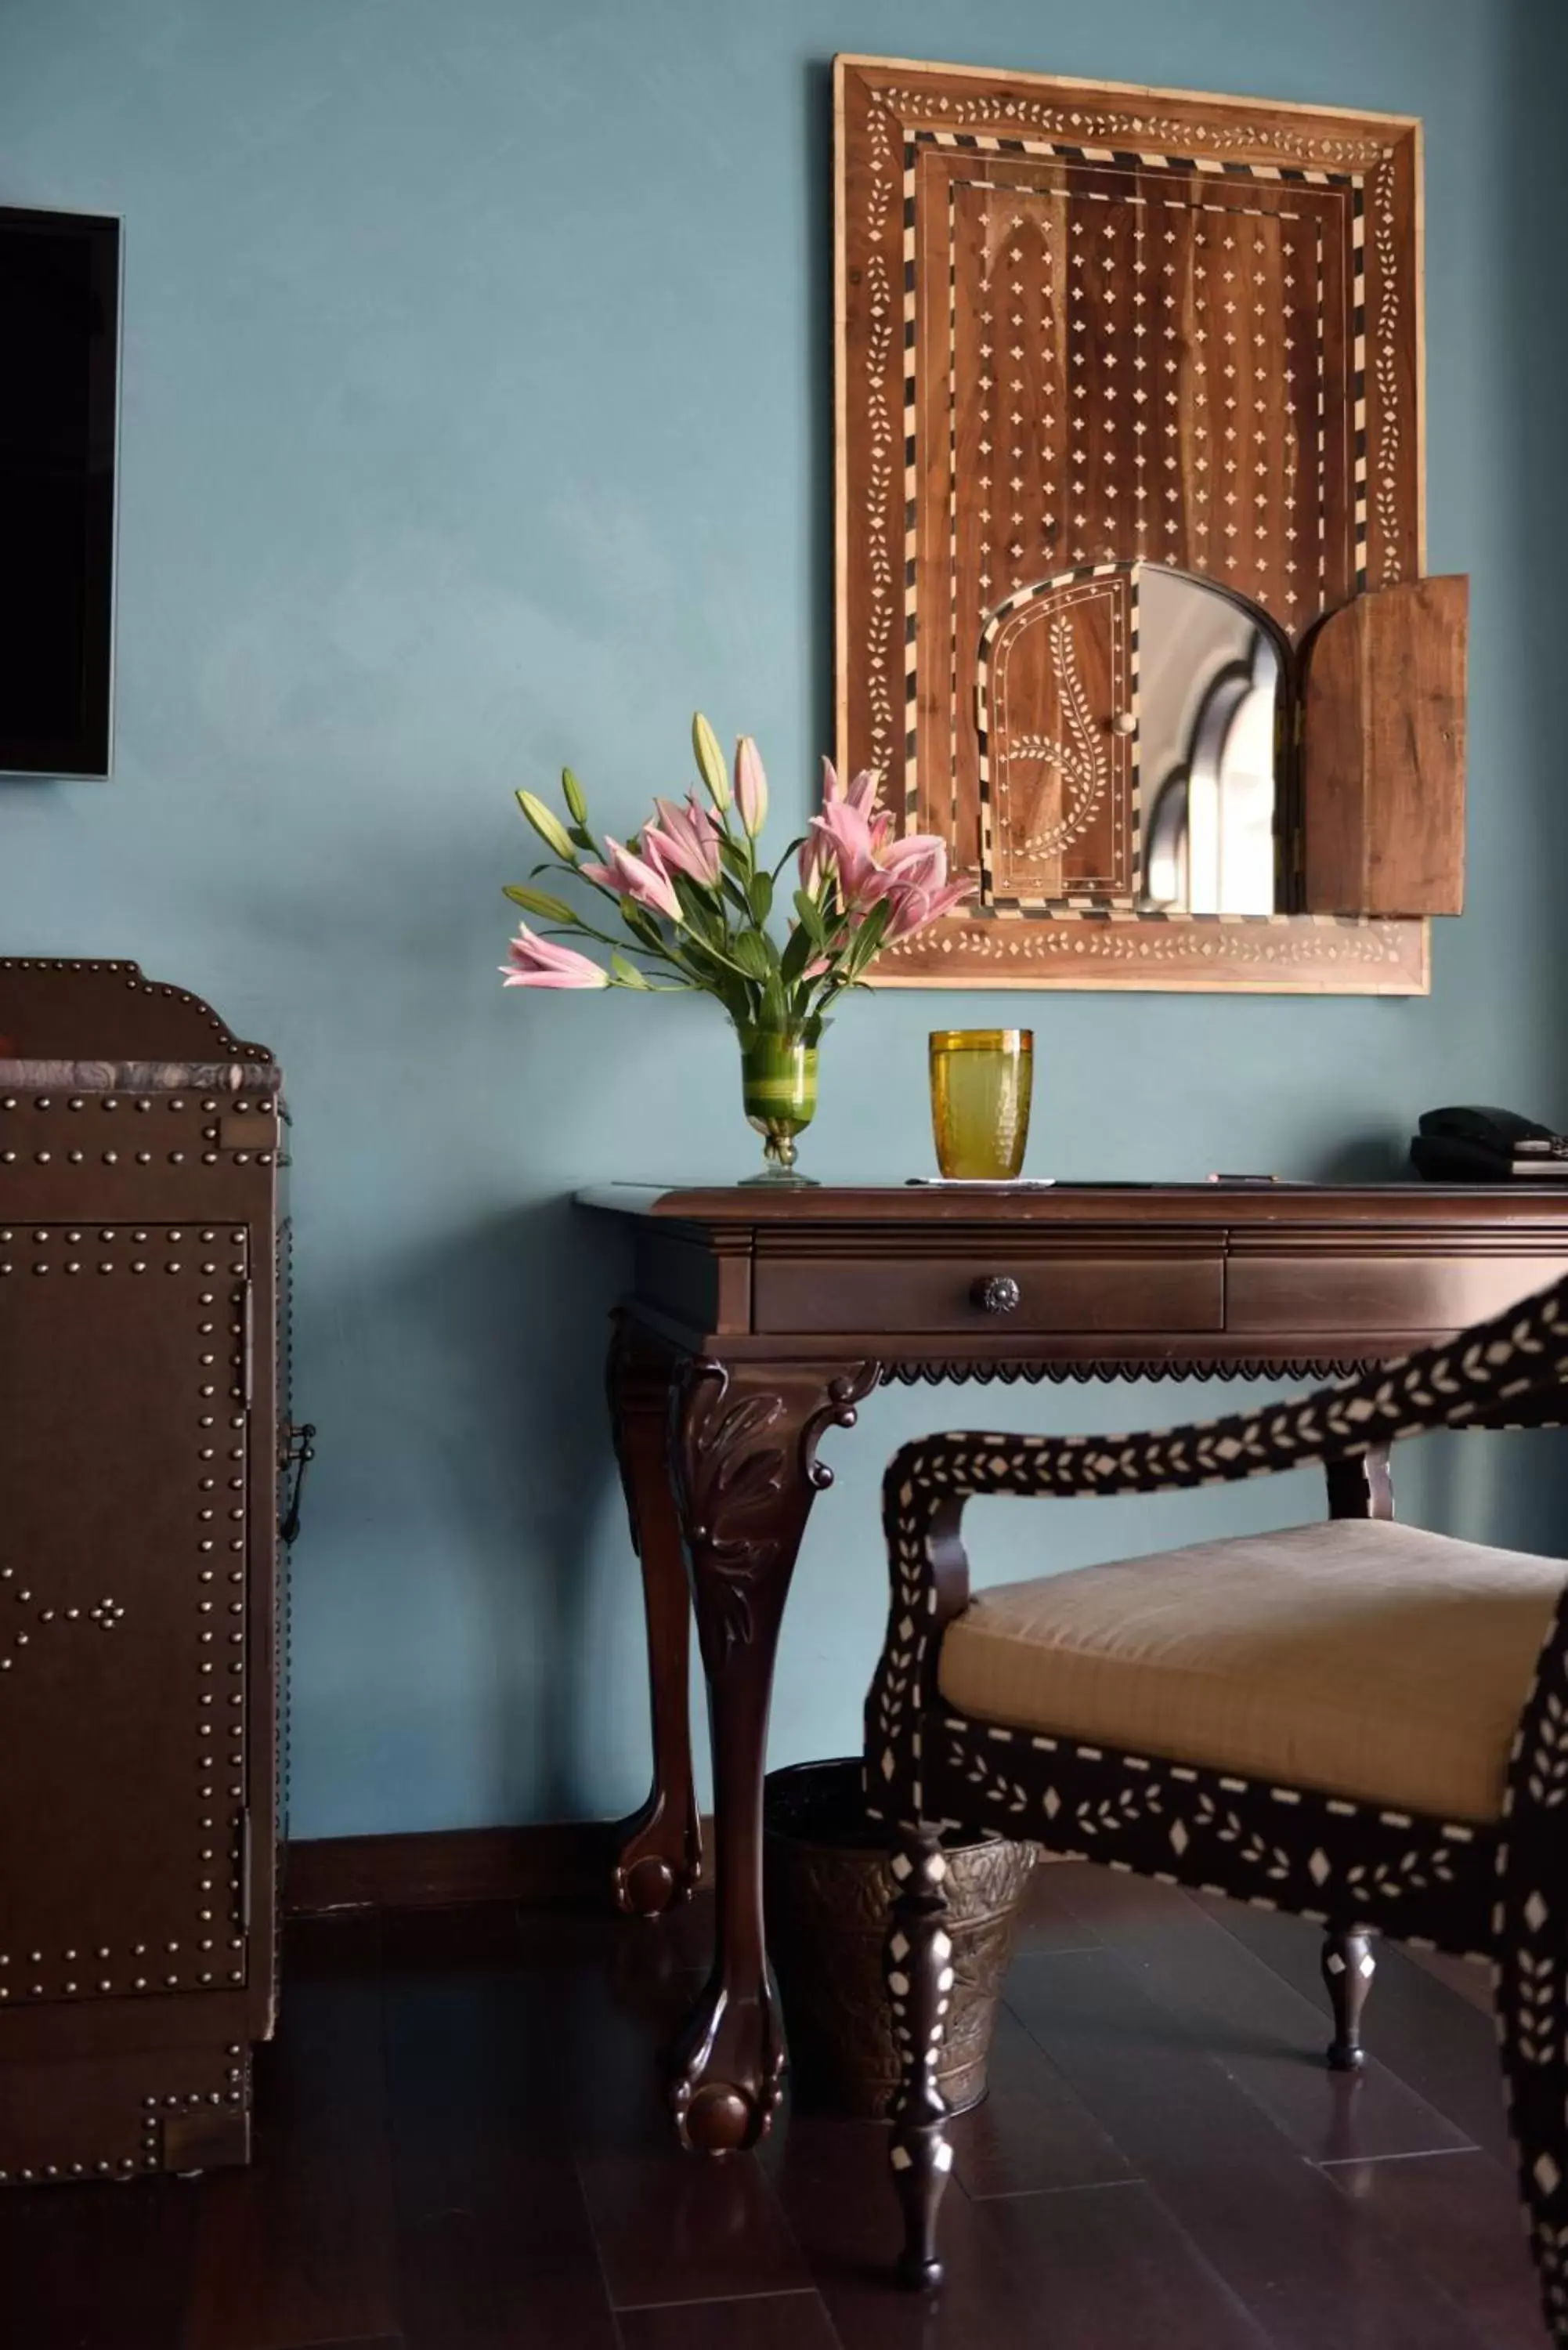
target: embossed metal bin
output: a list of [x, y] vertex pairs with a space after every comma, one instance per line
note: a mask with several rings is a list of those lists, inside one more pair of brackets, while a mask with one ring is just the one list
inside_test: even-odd
[[[894, 1887], [884, 1827], [865, 1818], [858, 1760], [809, 1762], [769, 1773], [764, 1793], [764, 1866], [768, 1946], [784, 2006], [792, 2094], [798, 2106], [857, 2118], [885, 2119], [899, 2075], [881, 1969]], [[952, 2111], [964, 2110], [982, 2099], [996, 2005], [1011, 1958], [1019, 1911], [1035, 1856], [1033, 1845], [965, 1835], [948, 1845], [948, 1889], [955, 1985], [940, 2088]]]
[[195, 2169], [249, 2158], [251, 2046], [273, 2031], [278, 1793], [279, 1503], [297, 1443], [286, 1417], [285, 1157], [278, 1071], [265, 1048], [236, 1039], [207, 1004], [122, 962], [0, 958], [0, 2182], [61, 2180]]

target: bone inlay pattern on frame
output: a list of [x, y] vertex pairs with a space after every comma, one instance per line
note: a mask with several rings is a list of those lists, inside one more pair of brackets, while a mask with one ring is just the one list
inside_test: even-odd
[[[1291, 643], [1364, 591], [1410, 579], [1421, 570], [1418, 125], [1174, 93], [1118, 92], [867, 57], [838, 63], [838, 749], [841, 761], [878, 768], [907, 829], [939, 833], [974, 896], [925, 938], [894, 942], [878, 973], [881, 984], [1001, 981], [1420, 993], [1428, 983], [1425, 927], [1356, 912], [1179, 911], [1149, 895], [1141, 860], [1137, 565], [1195, 575], [1256, 605]], [[1069, 588], [1106, 571], [1132, 576], [1124, 587]]]

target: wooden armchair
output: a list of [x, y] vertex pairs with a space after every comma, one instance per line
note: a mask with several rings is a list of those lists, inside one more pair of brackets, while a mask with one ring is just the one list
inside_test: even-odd
[[[887, 1981], [906, 2069], [891, 2129], [891, 2161], [907, 2226], [899, 2278], [914, 2287], [938, 2282], [936, 2218], [950, 2156], [936, 2076], [950, 1988], [941, 1831], [986, 1825], [1070, 1855], [1320, 1919], [1337, 2022], [1330, 2063], [1355, 2065], [1374, 1933], [1492, 1960], [1520, 2176], [1552, 2341], [1568, 2346], [1568, 1564], [1449, 1540], [1394, 1523], [1386, 1458], [1394, 1440], [1438, 1426], [1552, 1424], [1568, 1362], [1568, 1282], [1445, 1345], [1306, 1399], [1176, 1430], [1108, 1438], [945, 1433], [906, 1446], [889, 1465], [883, 1494], [891, 1578], [889, 1632], [867, 1705], [866, 1779], [871, 1812], [888, 1823], [898, 1892], [887, 1948]], [[978, 1493], [1060, 1497], [1172, 1491], [1274, 1473], [1314, 1460], [1325, 1466], [1329, 1522], [1087, 1568], [971, 1596], [960, 1520]]]

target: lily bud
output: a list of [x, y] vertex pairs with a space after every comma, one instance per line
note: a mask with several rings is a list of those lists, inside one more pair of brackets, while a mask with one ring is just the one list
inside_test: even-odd
[[715, 806], [722, 813], [731, 806], [731, 791], [724, 761], [716, 735], [704, 715], [698, 712], [692, 720], [692, 741], [698, 768]]
[[735, 760], [735, 797], [742, 826], [753, 840], [763, 829], [768, 808], [768, 788], [763, 767], [753, 739], [743, 735], [737, 743]]
[[523, 885], [504, 885], [504, 894], [525, 911], [559, 924], [579, 925], [580, 918], [576, 909], [563, 899], [548, 892]]
[[573, 845], [564, 826], [551, 809], [535, 795], [520, 789], [516, 795], [522, 812], [535, 831], [556, 856], [567, 864], [574, 862]]

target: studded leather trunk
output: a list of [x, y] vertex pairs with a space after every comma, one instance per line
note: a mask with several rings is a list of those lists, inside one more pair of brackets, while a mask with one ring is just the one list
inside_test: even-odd
[[248, 2158], [250, 2047], [273, 2030], [277, 1830], [279, 1475], [292, 1437], [280, 1385], [278, 1266], [284, 1260], [284, 1118], [277, 1070], [265, 1048], [236, 1040], [205, 1003], [122, 962], [0, 959], [0, 2183], [202, 2168]]

